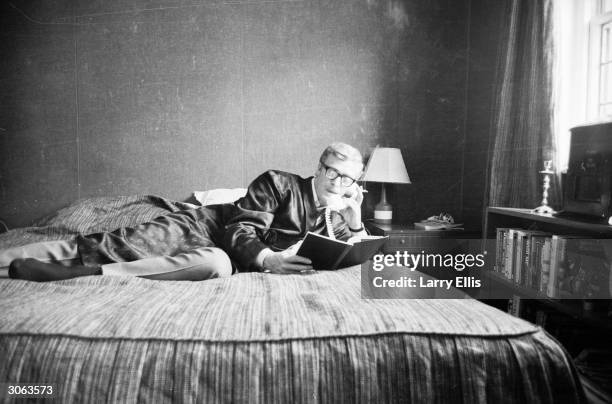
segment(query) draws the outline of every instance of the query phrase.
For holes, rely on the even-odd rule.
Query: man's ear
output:
[[[322,167],[322,163],[321,165],[320,161],[314,175],[315,178],[319,176],[318,175]]]
[[[363,177],[365,174],[364,170],[362,169],[360,173],[356,178],[356,182],[359,181],[361,181]]]

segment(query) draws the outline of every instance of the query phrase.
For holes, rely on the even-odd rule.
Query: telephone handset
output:
[[[331,210],[338,211],[342,210],[346,208],[346,204],[345,199],[356,199],[358,195],[357,186],[356,184],[347,189],[342,196],[338,195],[334,195],[330,200],[327,205]]]
[[[345,198],[349,198],[356,199],[358,195],[358,190],[359,186],[355,183],[354,184],[347,188],[346,192],[345,193],[342,197]],[[365,191],[361,190],[363,191],[361,192],[367,192]]]

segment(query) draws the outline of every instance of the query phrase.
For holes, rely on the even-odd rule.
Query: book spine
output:
[[[505,247],[505,243],[507,235],[508,229],[506,228],[497,228],[496,233],[496,259],[494,269],[495,272],[499,273],[503,273],[503,267]]]
[[[513,270],[514,274],[513,278],[516,285],[523,285],[524,281],[522,275],[522,267],[524,259],[524,245],[526,234],[524,231],[518,230],[516,233],[515,254],[514,259],[514,265]]]
[[[500,275],[504,276],[505,278],[508,255],[508,245],[509,229],[506,229],[503,234],[502,249],[500,264],[500,269],[499,271]]]
[[[531,239],[533,235],[528,233],[524,239],[523,248],[523,255],[521,273],[521,278],[523,281],[523,285],[530,288],[531,286],[530,260],[531,250]]]
[[[554,297],[554,287],[556,275],[555,267],[557,264],[558,237],[558,236],[553,234],[551,241],[551,250],[549,270],[548,275],[548,280],[546,288],[546,295],[549,297]]]
[[[559,238],[558,259],[558,263],[556,280],[555,287],[555,297],[559,299],[562,295],[562,286],[565,280],[569,275],[567,265],[567,251],[569,239],[564,237]]]
[[[506,256],[505,262],[504,275],[507,279],[512,280],[513,278],[513,267],[514,247],[516,239],[516,233],[515,229],[509,229],[508,234],[506,246]]]
[[[540,264],[540,274],[541,274],[539,282],[540,287],[539,289],[542,294],[547,294],[548,283],[550,276],[551,255],[552,247],[552,237],[546,237],[542,249]]]
[[[547,296],[553,298],[559,298],[559,277],[562,276],[561,271],[561,266],[563,262],[564,251],[566,243],[566,239],[558,235],[552,235],[551,253],[550,266],[547,290]]]
[[[516,230],[515,235],[516,238],[514,244],[513,268],[512,267],[513,272],[512,276],[515,284],[519,286],[521,281],[520,272],[520,268],[522,261],[522,241],[524,233],[520,230]]]
[[[542,254],[543,246],[545,238],[538,235],[534,235],[531,239],[531,245],[530,249],[531,251],[529,260],[530,282],[530,287],[536,291],[540,291],[541,267]]]

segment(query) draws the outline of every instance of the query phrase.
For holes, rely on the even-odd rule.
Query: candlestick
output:
[[[550,175],[555,173],[552,169],[552,160],[545,160],[544,163],[544,170],[540,171],[539,173],[544,175],[543,182],[543,191],[541,205],[533,210],[534,213],[549,214],[555,213],[554,209],[548,206],[548,191],[550,187]]]

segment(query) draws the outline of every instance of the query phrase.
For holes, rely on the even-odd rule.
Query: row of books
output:
[[[612,240],[604,240],[583,236],[561,235],[532,230],[513,228],[498,228],[496,236],[496,255],[494,271],[517,285],[534,290],[550,298],[610,298],[610,264],[606,252],[607,243],[612,243]]]

